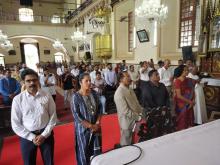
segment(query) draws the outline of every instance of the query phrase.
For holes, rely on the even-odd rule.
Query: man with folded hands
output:
[[[119,78],[120,84],[116,91],[114,96],[114,100],[116,105],[118,118],[120,127],[120,131],[121,135],[120,140],[120,145],[123,146],[132,144],[132,130],[134,127],[136,121],[140,121],[142,119],[142,115],[143,109],[140,105],[134,92],[133,89],[129,89],[130,83],[131,85],[131,80],[130,76],[127,71],[123,71],[119,73]]]
[[[39,83],[38,74],[34,71],[30,69],[26,69],[21,73],[21,77],[25,84],[26,90],[14,97],[12,104],[11,120],[12,126],[13,131],[20,137],[20,141],[21,149],[24,165],[36,165],[36,160],[37,150],[38,146],[40,149],[44,164],[45,165],[53,165],[54,145],[53,129],[56,124],[56,118],[57,120],[56,111],[56,107],[53,99],[50,93],[47,93],[39,88]]]

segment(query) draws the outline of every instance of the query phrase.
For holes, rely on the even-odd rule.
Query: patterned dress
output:
[[[87,99],[78,92],[74,93],[71,103],[71,108],[73,115],[74,119],[75,131],[75,147],[77,162],[78,165],[85,165],[89,164],[90,160],[90,157],[93,156],[97,155],[101,153],[101,137],[100,133],[92,133],[90,129],[84,127],[81,122],[85,120],[93,124],[95,124],[98,118],[98,117],[101,113],[101,106],[99,103],[98,98],[95,92],[93,90]],[[95,108],[90,108],[89,106],[93,107]]]
[[[182,100],[178,98],[177,97],[175,93],[175,108],[177,116],[176,119],[176,124],[177,128],[175,129],[180,130],[185,129],[193,126],[194,123],[193,107],[190,108],[190,105],[186,103]],[[180,89],[181,95],[187,99],[192,100],[194,99],[194,84],[191,78],[185,78],[184,81],[177,79],[174,82],[174,89]]]

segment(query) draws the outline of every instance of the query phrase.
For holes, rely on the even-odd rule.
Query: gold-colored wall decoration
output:
[[[95,40],[96,44],[95,53],[96,51],[96,56],[100,58],[105,59],[111,58],[112,54],[112,36],[109,34],[104,34],[106,35],[101,35],[97,36]]]

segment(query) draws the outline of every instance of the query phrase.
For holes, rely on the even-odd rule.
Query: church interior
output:
[[[25,118],[25,111],[32,104],[32,100],[25,102],[17,100],[26,92],[33,90],[26,79],[30,73],[38,78],[35,82],[33,78],[30,83],[37,83],[37,91],[42,90],[54,101],[47,106],[54,105],[55,123],[51,129],[54,139],[53,164],[60,165],[86,164],[98,165],[145,164],[154,165],[158,164],[201,165],[219,165],[220,133],[220,0],[0,0],[0,164],[5,165],[33,164],[25,162],[22,149],[24,134],[18,132],[28,131],[25,125],[29,119]],[[34,130],[30,126],[29,135],[42,130],[43,142],[27,139],[39,148],[36,154],[35,163],[39,165],[48,163],[41,152],[41,144],[46,143],[47,136],[43,136],[49,126],[45,125]],[[133,128],[129,128],[132,140],[131,144],[122,145],[123,128],[122,123],[132,118],[137,112],[137,107],[141,107],[143,111],[139,115],[140,119],[134,119]],[[83,162],[82,150],[91,151],[91,145],[96,137],[96,126],[100,127],[101,145],[101,153],[92,155],[86,155],[87,163]],[[97,94],[99,106],[95,104],[96,98],[84,97],[83,88],[85,78],[89,78],[89,89]],[[100,113],[96,123],[89,123],[86,119],[87,114],[93,116],[94,103],[97,110],[101,106]],[[84,127],[85,131],[92,130],[85,143],[78,134]],[[38,125],[34,122],[44,122],[35,118],[28,123]],[[182,83],[185,79],[193,84],[193,88],[187,84]],[[16,81],[16,85],[11,85],[9,79]],[[192,99],[184,96],[192,92]],[[49,123],[52,122],[53,115],[49,114]],[[19,109],[23,114],[19,115],[15,111]],[[81,109],[81,105],[85,105],[87,110]],[[35,72],[26,73],[26,69]],[[191,108],[191,116],[187,114]],[[22,126],[19,130],[17,123]],[[77,103],[84,100],[84,104]],[[76,98],[82,95],[81,100]],[[20,117],[19,122],[14,121]],[[124,84],[129,89],[124,89]],[[131,92],[125,94],[127,90]]]

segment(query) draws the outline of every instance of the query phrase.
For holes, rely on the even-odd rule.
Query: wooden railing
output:
[[[70,13],[69,14],[66,18],[67,22],[68,21],[74,18],[75,17],[82,11],[94,2],[97,0],[88,0],[84,2],[77,8],[77,9]]]
[[[53,17],[49,16],[39,15],[34,15],[33,17],[34,21],[31,23],[42,23],[57,24],[66,24],[66,18],[62,17],[58,17],[60,18],[60,23],[52,23],[51,21]],[[19,14],[10,13],[4,12],[0,12],[0,20],[2,23],[7,22],[22,22],[19,19]],[[24,23],[23,21],[22,23]]]

